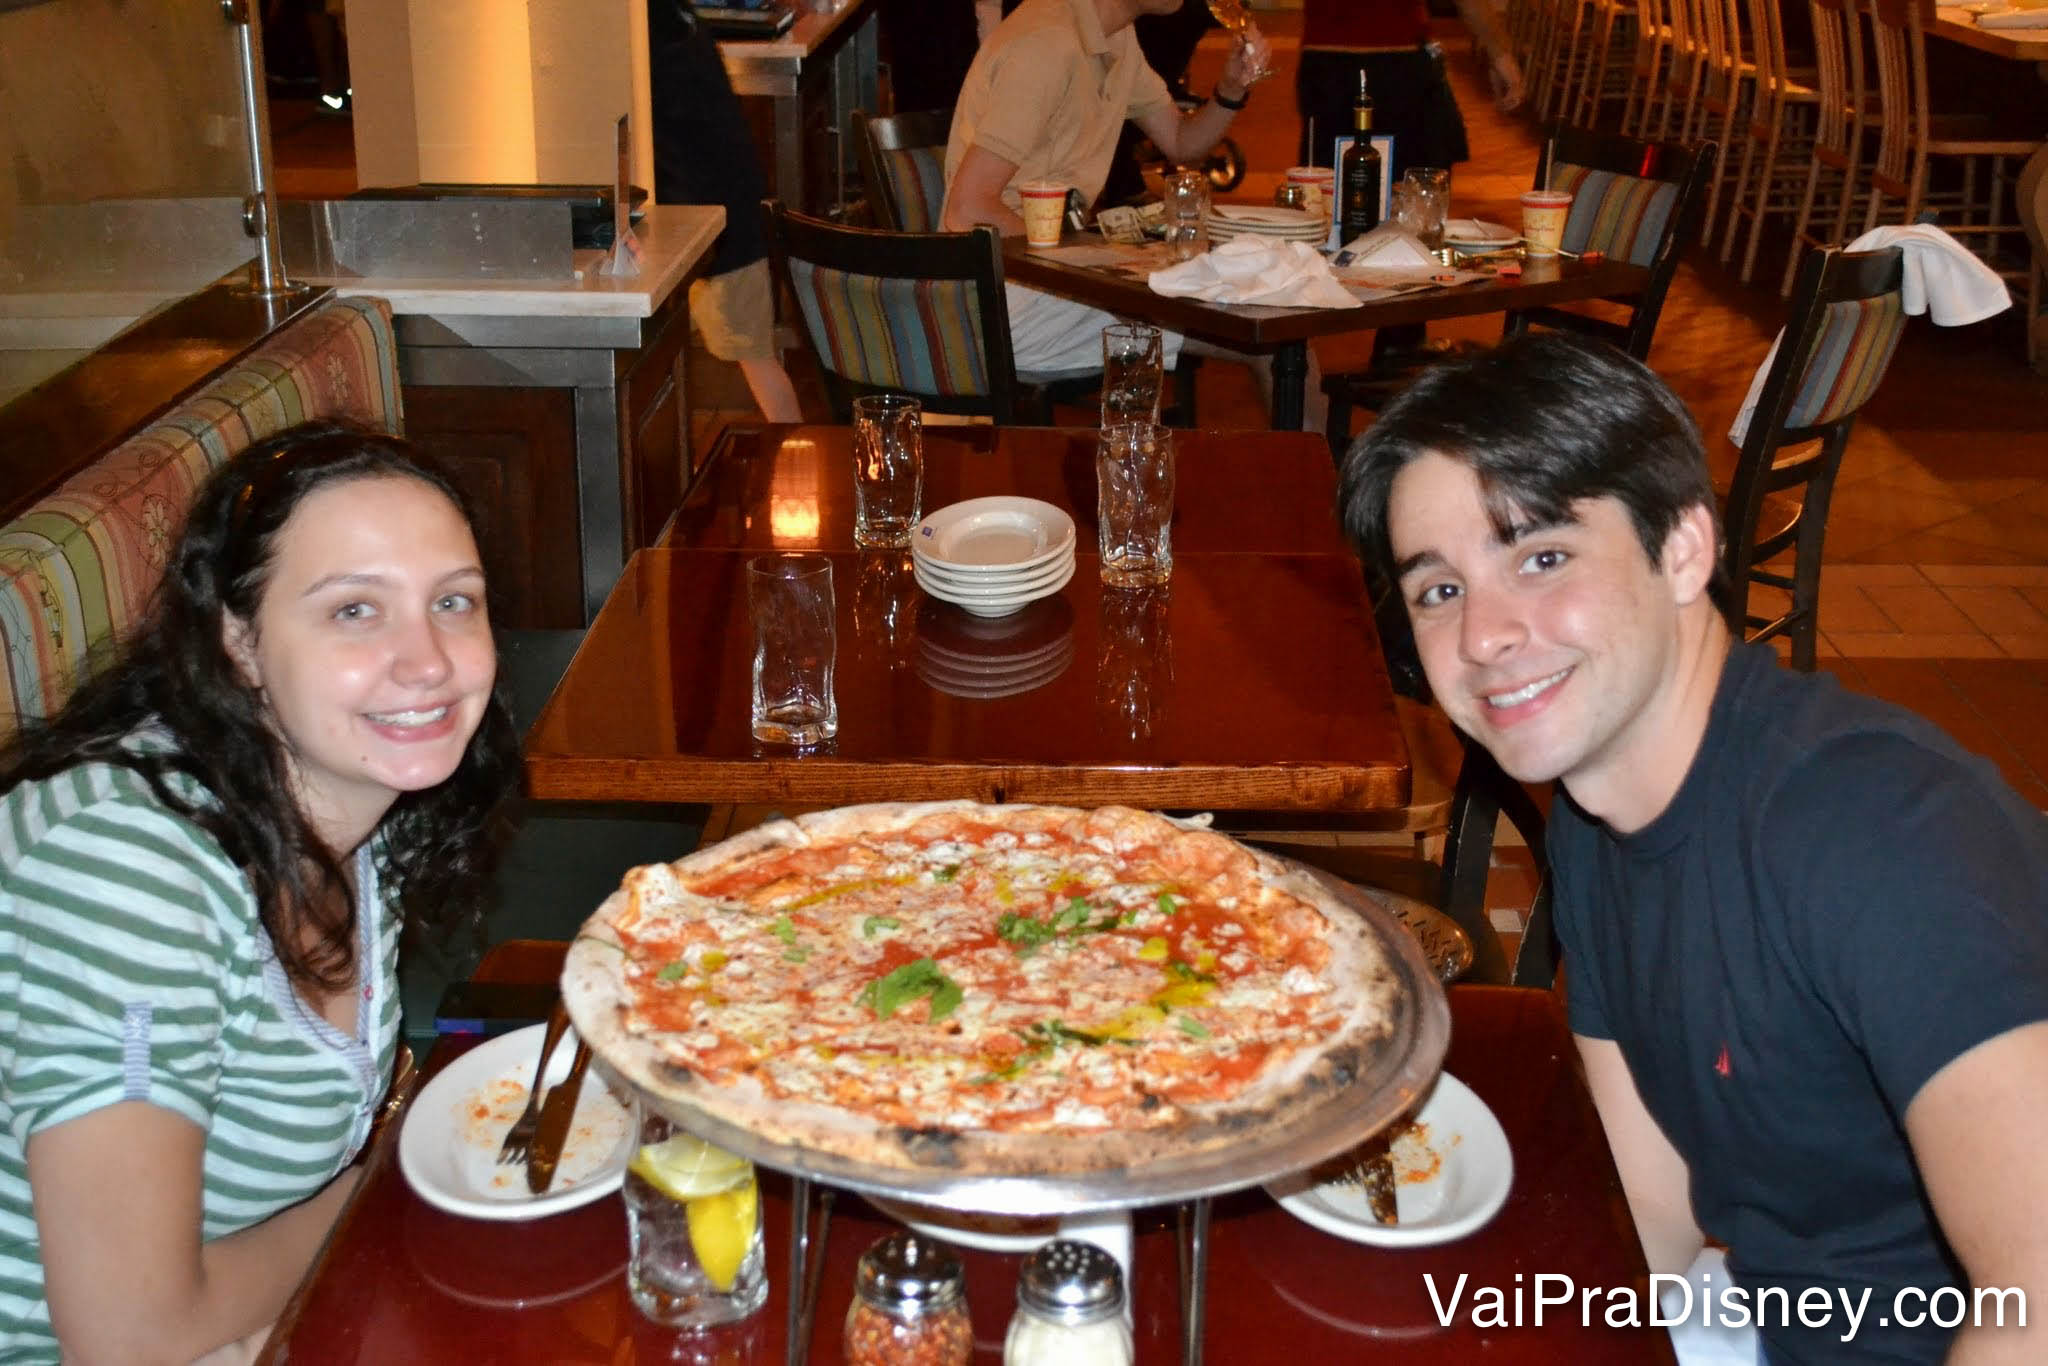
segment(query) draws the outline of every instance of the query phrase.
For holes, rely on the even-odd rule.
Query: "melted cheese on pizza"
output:
[[[628,1029],[653,1041],[667,1060],[716,1084],[750,1076],[772,1095],[848,1108],[900,1126],[1048,1132],[1146,1128],[1175,1123],[1185,1106],[1233,1098],[1263,1071],[1339,1025],[1323,975],[1330,959],[1319,910],[1261,882],[1253,856],[1227,839],[1111,809],[982,823],[944,814],[883,835],[760,850],[737,862],[693,872],[690,864],[634,869],[615,928],[627,953]]]

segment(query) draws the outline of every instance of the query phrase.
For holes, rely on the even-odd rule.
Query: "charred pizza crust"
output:
[[[832,1156],[873,1170],[965,1176],[1016,1177],[1110,1172],[1223,1149],[1306,1118],[1353,1086],[1388,1039],[1399,987],[1372,928],[1316,880],[1219,835],[1148,813],[1113,807],[1096,811],[954,802],[854,806],[764,825],[669,865],[634,870],[582,928],[565,968],[563,995],[579,1033],[612,1068],[654,1097],[778,1148]],[[1075,831],[1109,854],[1135,848],[1163,849],[1188,878],[1204,878],[1235,896],[1262,898],[1288,915],[1312,914],[1322,948],[1316,1036],[1294,1039],[1227,1096],[1174,1106],[1162,1123],[1055,1126],[1016,1131],[932,1121],[901,1122],[771,1090],[745,1069],[715,1077],[678,1061],[684,1050],[635,1010],[635,989],[647,973],[626,952],[637,916],[691,914],[690,897],[677,887],[792,850],[874,841],[950,821],[997,826],[1008,832]]]

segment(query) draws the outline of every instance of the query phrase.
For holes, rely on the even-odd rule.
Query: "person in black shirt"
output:
[[[657,203],[722,205],[727,222],[705,278],[693,283],[689,301],[693,320],[711,354],[738,365],[758,406],[769,422],[801,422],[799,401],[775,345],[773,299],[761,203],[767,191],[747,124],[714,41],[700,26],[687,0],[648,0],[651,111]]]
[[[1612,348],[1559,333],[1530,336],[1430,372],[1383,412],[1349,454],[1342,490],[1347,526],[1401,594],[1430,686],[1452,720],[1519,781],[1560,783],[1548,840],[1573,1029],[1652,1271],[1682,1272],[1710,1235],[1726,1245],[1735,1294],[1754,1317],[1768,1366],[1822,1362],[2048,1362],[2048,1165],[2038,1146],[2048,1127],[2048,823],[1981,760],[1913,713],[1780,668],[1768,646],[1735,644],[1724,621],[1714,497],[1697,428],[1679,400],[1647,369]],[[2016,1327],[2017,1299],[1978,1291],[2024,1291],[2027,1327]]]

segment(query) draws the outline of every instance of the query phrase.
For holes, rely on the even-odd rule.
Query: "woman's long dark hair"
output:
[[[323,847],[290,787],[286,742],[273,727],[264,701],[240,673],[223,643],[227,614],[252,623],[272,573],[280,531],[305,497],[319,488],[367,478],[400,477],[416,480],[443,494],[474,525],[464,499],[451,481],[400,439],[336,423],[309,423],[287,430],[231,458],[200,490],[147,614],[115,658],[79,689],[55,718],[25,726],[0,765],[0,792],[93,761],[136,770],[164,804],[209,832],[251,880],[263,925],[286,972],[298,985],[340,990],[354,982],[356,917],[337,853]],[[516,779],[517,739],[508,710],[494,693],[455,773],[433,788],[400,794],[376,830],[381,879],[412,928],[438,931],[478,920],[485,904],[496,854],[491,817]],[[168,731],[172,744],[163,752],[138,754],[125,737],[152,720]],[[168,780],[186,774],[209,794],[195,802]]]

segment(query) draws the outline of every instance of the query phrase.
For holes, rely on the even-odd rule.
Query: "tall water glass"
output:
[[[806,748],[836,736],[837,718],[834,678],[836,655],[836,619],[831,561],[817,555],[764,555],[750,560],[747,570],[748,597],[755,644],[752,668],[752,734],[758,740]]]
[[[921,516],[922,467],[921,404],[916,398],[892,394],[860,396],[853,401],[853,449],[855,461],[855,544],[864,548],[909,548],[912,530]]]
[[[1210,200],[1208,179],[1201,170],[1183,170],[1165,180],[1165,196],[1169,237],[1175,260],[1191,259],[1207,249],[1207,216]]]
[[[1167,583],[1172,569],[1171,533],[1175,486],[1174,448],[1171,430],[1154,423],[1136,422],[1102,429],[1098,446],[1098,533],[1102,583],[1109,587],[1142,587]]]
[[[622,1191],[628,1218],[629,1256],[627,1275],[629,1294],[637,1308],[652,1321],[674,1328],[700,1329],[744,1319],[764,1306],[769,1290],[757,1182],[752,1162],[701,1141],[636,1097],[639,1144],[625,1174]]]
[[[1144,324],[1118,323],[1102,329],[1103,369],[1101,424],[1106,427],[1137,421],[1157,422],[1163,378],[1163,337],[1160,329]]]

